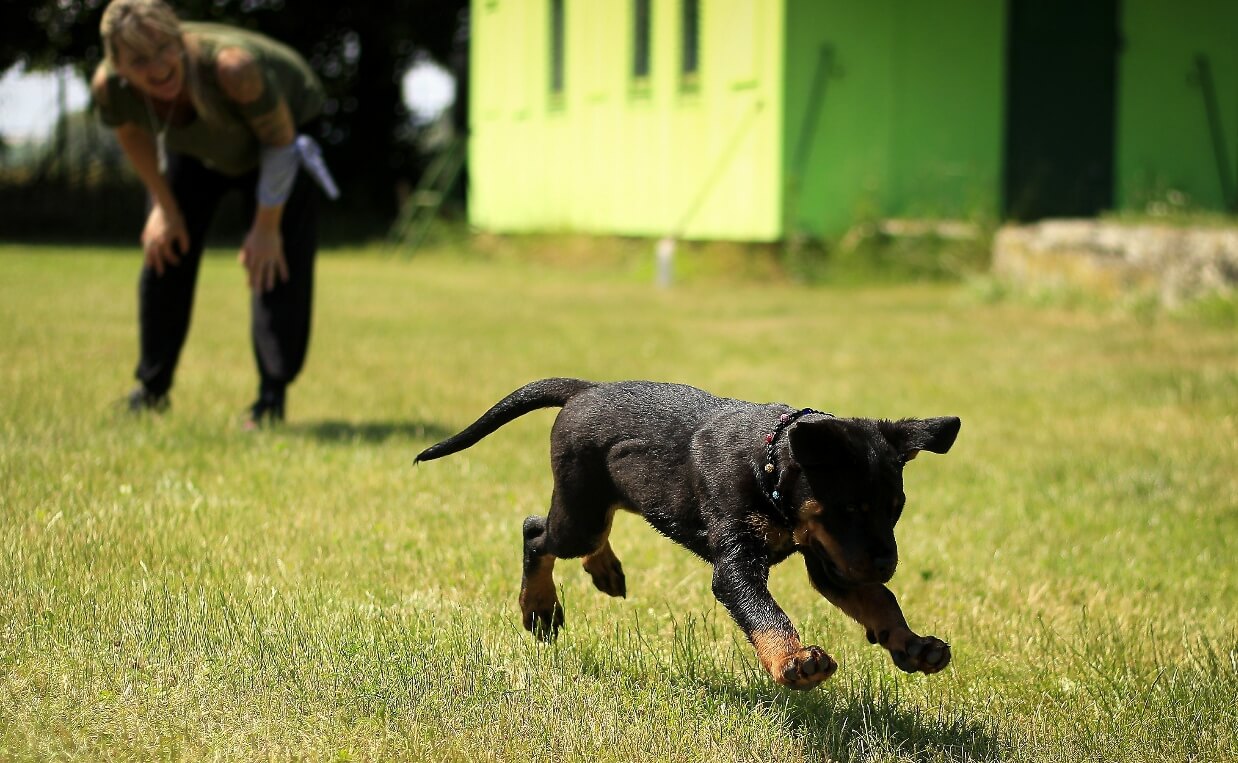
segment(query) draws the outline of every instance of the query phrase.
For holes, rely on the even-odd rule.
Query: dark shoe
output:
[[[136,415],[148,412],[153,413],[164,413],[170,406],[170,401],[166,393],[158,394],[149,391],[140,385],[130,392],[121,402],[122,406],[126,409],[128,413]]]
[[[284,416],[285,399],[283,395],[275,395],[264,393],[250,406],[244,427],[248,430],[253,430],[276,425],[283,422]]]

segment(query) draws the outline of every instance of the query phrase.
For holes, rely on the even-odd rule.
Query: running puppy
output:
[[[523,523],[524,561],[519,601],[525,627],[541,639],[552,640],[564,621],[552,574],[556,558],[581,558],[597,589],[612,596],[626,596],[625,575],[608,539],[615,509],[638,512],[657,530],[714,565],[712,590],[753,644],[761,663],[776,682],[797,689],[810,689],[834,673],[837,663],[819,646],[805,644],[766,586],[770,567],[797,552],[803,556],[812,586],[865,628],[868,640],[887,649],[898,669],[933,674],[948,665],[951,648],[937,637],[916,635],[908,626],[894,595],[884,584],[894,575],[898,557],[893,529],[903,509],[902,469],[922,450],[947,453],[961,426],[957,417],[892,421],[837,417],[808,409],[720,398],[693,387],[645,381],[600,383],[564,378],[535,381],[511,393],[463,431],[421,452],[418,463],[464,450],[522,414],[545,407],[562,407],[551,431],[551,458],[554,486],[548,517],[532,516]]]

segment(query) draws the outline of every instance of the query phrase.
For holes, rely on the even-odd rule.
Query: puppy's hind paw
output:
[[[583,564],[584,568],[589,574],[595,587],[602,592],[613,597],[626,597],[626,579],[621,563],[613,554],[586,557]]]
[[[523,626],[538,640],[547,643],[553,642],[557,637],[558,632],[565,622],[562,608],[556,600],[550,609],[534,610],[524,610],[523,615]]]
[[[890,654],[893,661],[899,669],[909,673],[919,672],[927,674],[933,674],[943,669],[949,664],[951,657],[950,645],[933,636],[923,637],[916,636],[907,640],[902,650],[891,650]]]

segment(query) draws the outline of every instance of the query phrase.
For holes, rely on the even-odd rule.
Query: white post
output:
[[[673,278],[673,260],[675,249],[675,240],[670,237],[664,237],[658,241],[655,250],[656,276],[656,285],[665,289],[671,285]]]

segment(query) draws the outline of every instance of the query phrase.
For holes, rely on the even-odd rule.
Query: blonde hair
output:
[[[139,54],[152,55],[156,48],[153,36],[164,36],[175,39],[180,44],[184,65],[186,86],[190,100],[199,115],[207,119],[214,115],[214,110],[204,98],[201,78],[195,61],[190,60],[179,19],[174,10],[163,0],[111,0],[103,14],[100,26],[100,31],[105,57],[114,71],[118,70],[116,56],[118,44]]]
[[[117,44],[121,44],[141,54],[151,54],[155,48],[150,35],[152,31],[168,37],[181,39],[180,20],[172,9],[162,0],[112,0],[104,11],[100,26],[100,32],[106,59],[115,67],[116,61]]]

